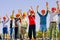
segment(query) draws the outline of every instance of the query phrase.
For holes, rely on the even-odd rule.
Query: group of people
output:
[[[24,36],[26,32],[27,27],[29,26],[29,28],[28,28],[28,38],[29,38],[29,40],[31,40],[32,39],[32,33],[33,33],[33,38],[34,38],[34,40],[36,40],[36,22],[35,22],[36,16],[35,16],[36,13],[35,13],[35,11],[31,5],[31,8],[28,10],[28,12],[25,12],[23,13],[21,12],[21,10],[18,10],[18,13],[14,16],[14,10],[12,11],[12,15],[10,16],[10,18],[7,15],[3,17],[3,21],[2,22],[0,17],[0,23],[2,23],[3,24],[3,39],[5,39],[5,36],[7,36],[8,33],[8,29],[6,24],[10,20],[10,38],[12,40],[13,29],[14,29],[14,33],[15,35],[14,35],[15,40],[17,39],[21,39],[21,40],[24,39]],[[47,15],[49,14],[50,15],[49,21],[50,21],[50,40],[52,39],[52,32],[54,30],[54,38],[56,38],[56,27],[57,27],[57,21],[54,19],[55,16],[58,15],[58,26],[59,26],[59,32],[60,32],[60,9],[59,9],[59,4],[57,0],[56,3],[57,4],[57,8],[56,7],[53,7],[51,8],[51,11],[49,10],[49,7],[48,7],[48,2],[46,2],[46,8],[47,8],[47,10],[44,9],[42,9],[40,14],[38,10],[39,9],[39,6],[37,4],[36,11],[40,18],[40,30],[42,32],[42,39],[44,39],[44,34],[47,30],[46,24],[47,24]],[[29,23],[28,23],[28,19],[29,19]],[[9,18],[6,20],[6,18]],[[27,17],[29,18],[27,19]],[[22,36],[21,36],[22,35]],[[23,38],[22,37],[23,37]],[[21,38],[22,38],[22,39]]]

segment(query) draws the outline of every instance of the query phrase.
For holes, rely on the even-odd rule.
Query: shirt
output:
[[[19,26],[19,22],[20,18],[14,18],[15,20],[15,27],[18,27]]]
[[[57,13],[53,13],[51,12],[49,13],[50,15],[50,23],[52,21],[56,21],[55,15],[56,17]]]
[[[14,20],[10,20],[10,28],[13,28],[14,26]]]
[[[23,18],[21,24],[22,27],[27,27],[27,22],[28,22],[27,18]]]
[[[32,16],[30,15],[28,16],[29,20],[29,25],[35,25],[35,16],[33,14]]]
[[[48,10],[45,15],[41,15],[37,10],[37,12],[40,17],[40,24],[46,24],[47,14],[48,16]]]
[[[6,23],[10,20],[9,19],[5,21],[3,21],[5,20],[1,21],[0,22],[2,22],[3,26],[3,27],[7,27]]]

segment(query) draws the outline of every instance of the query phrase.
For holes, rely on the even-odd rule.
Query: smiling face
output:
[[[45,10],[43,10],[45,9],[41,10],[42,15],[46,14],[45,13]]]

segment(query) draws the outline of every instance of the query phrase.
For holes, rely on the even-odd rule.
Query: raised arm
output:
[[[18,9],[18,13],[20,14],[20,18],[22,19],[22,10],[20,9]]]
[[[32,11],[34,11],[36,10],[34,10],[32,6],[30,7]],[[34,14],[35,16],[35,12],[34,12]]]
[[[41,16],[42,16],[38,11],[39,5],[37,5],[36,10],[38,15]]]
[[[14,10],[12,10],[12,16],[14,16]]]
[[[36,10],[38,12],[39,5],[37,5]]]
[[[57,13],[59,9],[59,4],[57,0],[56,2],[57,6]]]
[[[48,12],[50,12],[48,8],[48,2],[46,2],[46,7],[47,9],[45,17],[46,16],[48,15]]]
[[[46,2],[46,7],[48,12],[52,12],[49,10],[48,3],[48,2]]]
[[[14,19],[14,10],[12,10],[12,15],[9,17],[12,19]]]
[[[59,8],[59,3],[58,2],[60,1],[56,1],[57,7],[58,10]]]
[[[5,22],[6,24],[9,20],[9,18],[6,13],[6,17],[8,18],[6,22]]]
[[[32,6],[30,7],[32,11],[33,10],[34,10]]]
[[[30,8],[27,12],[28,17],[29,16],[30,10]]]

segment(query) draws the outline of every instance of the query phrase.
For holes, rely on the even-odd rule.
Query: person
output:
[[[58,20],[59,32],[60,34],[60,8],[58,11]]]
[[[12,14],[10,17],[10,40],[12,40],[13,31],[14,27],[13,29],[14,25],[14,11],[13,9]]]
[[[8,32],[8,26],[6,24],[9,20],[9,18],[6,13],[6,16],[3,16],[3,20],[2,22],[0,18],[0,23],[4,24],[3,25],[3,30],[2,28],[3,32],[3,40],[7,40],[7,37],[6,39]],[[8,18],[7,20],[5,19]]]
[[[21,13],[20,15],[20,11],[19,9],[17,15],[16,13],[16,18],[14,18],[15,22],[15,40],[19,39],[20,37],[19,32],[20,34],[20,24],[21,26],[20,22],[21,18],[20,17]]]
[[[28,34],[29,40],[33,39],[32,38],[32,33],[33,31],[33,36],[34,40],[36,40],[36,28],[35,17],[35,13],[31,5],[31,10],[30,8],[28,12],[27,16],[28,14],[29,23],[29,27]]]
[[[58,2],[60,1],[55,2],[57,3],[58,13],[58,22],[59,32],[60,34],[60,14],[59,3]]]
[[[50,21],[50,28],[49,26],[50,30],[50,40],[52,39],[52,31],[54,30],[54,38],[53,39],[56,40],[56,29],[57,25],[55,16],[59,13],[58,12],[55,7],[52,7],[50,12],[50,10],[49,9]]]
[[[22,16],[22,17],[21,21],[22,19],[21,23],[21,31],[22,39],[25,39],[25,35],[28,24],[28,22],[27,17],[26,19],[27,13],[25,11]]]
[[[47,11],[44,10],[46,9],[42,9],[41,11],[41,15],[38,11],[39,6],[38,5],[36,9],[37,11],[38,16],[39,14],[40,20],[40,30],[42,33],[42,40],[44,40],[44,34],[47,30],[47,26],[46,25],[47,21],[45,20],[47,20],[48,10],[48,3],[46,1],[46,5]]]

